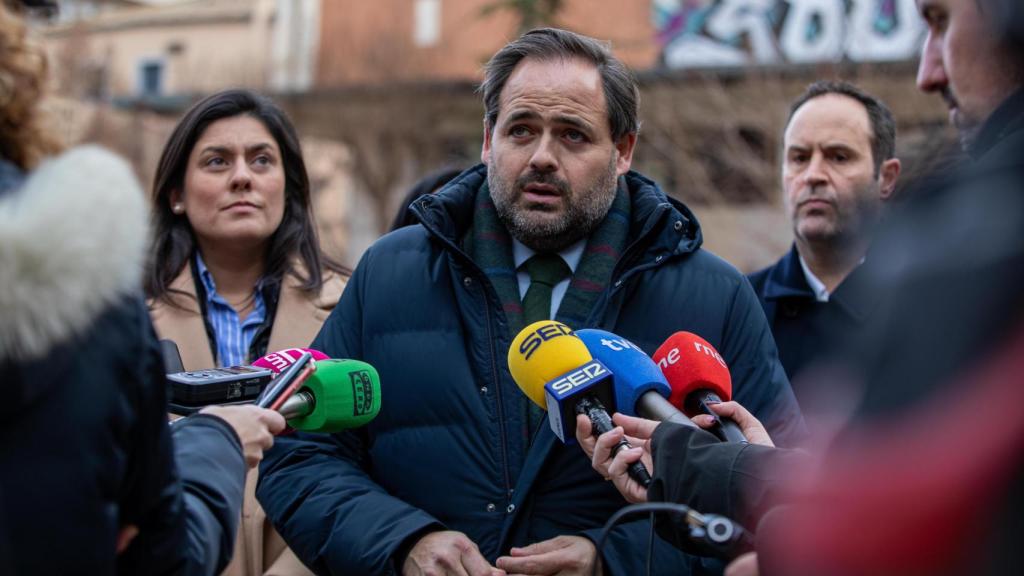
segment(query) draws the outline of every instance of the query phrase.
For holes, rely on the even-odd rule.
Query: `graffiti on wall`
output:
[[[742,66],[762,64],[803,63],[849,59],[855,61],[891,61],[912,59],[920,48],[925,27],[917,14],[914,0],[652,0],[653,18],[665,65],[671,68]]]

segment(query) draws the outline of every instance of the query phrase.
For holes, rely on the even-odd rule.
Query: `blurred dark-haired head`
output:
[[[430,173],[414,184],[400,203],[399,208],[389,230],[393,231],[403,227],[416,224],[417,222],[410,209],[412,203],[421,196],[434,193],[443,187],[462,172],[460,168],[448,167]]]

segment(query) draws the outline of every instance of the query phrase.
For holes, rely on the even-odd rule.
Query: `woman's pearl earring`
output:
[[[172,207],[172,212],[179,215],[184,213],[185,209],[183,203],[175,203]]]

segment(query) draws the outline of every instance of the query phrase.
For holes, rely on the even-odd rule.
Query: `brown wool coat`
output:
[[[222,574],[226,576],[246,576],[262,574],[266,576],[307,576],[312,574],[296,557],[267,519],[255,496],[258,468],[249,471],[246,482],[241,522],[232,561]],[[293,276],[288,276],[280,293],[267,350],[268,352],[295,347],[306,347],[311,343],[339,299],[347,279],[325,270],[324,283],[319,295],[313,297],[299,289],[299,281]],[[182,272],[170,285],[173,290],[184,292],[187,296],[176,293],[172,296],[181,308],[171,306],[161,301],[149,301],[150,314],[159,339],[172,339],[177,344],[185,370],[196,370],[213,367],[214,363],[197,299],[193,277],[190,266],[185,266]]]

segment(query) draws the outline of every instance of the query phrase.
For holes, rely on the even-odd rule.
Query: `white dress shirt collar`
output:
[[[802,255],[799,255],[799,261],[805,277],[810,287],[814,293],[815,297],[818,302],[829,302],[829,293],[823,282],[815,276],[808,266]]]
[[[524,297],[530,285],[530,278],[523,265],[529,258],[533,256],[536,252],[513,238],[513,255],[520,298]],[[574,274],[581,260],[586,244],[588,239],[584,238],[564,249],[558,253],[568,265],[570,269]],[[556,284],[552,289],[551,302],[551,308],[549,318],[554,318],[561,302],[568,289],[571,280],[570,276]]]

